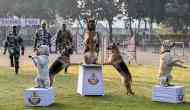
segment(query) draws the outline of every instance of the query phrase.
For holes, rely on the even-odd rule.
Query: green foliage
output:
[[[112,28],[113,18],[122,13],[121,6],[121,4],[125,1],[121,0],[79,0],[81,3],[80,8],[81,12],[79,16],[86,17],[84,16],[89,16],[89,15],[94,17],[95,18],[97,19],[95,20],[102,20],[104,19],[108,21],[110,37],[110,40],[112,40]]]
[[[190,15],[190,1],[188,0],[128,0],[128,11],[129,17],[132,17],[136,19],[143,18],[148,18],[152,19],[158,23],[160,23],[160,22],[165,24],[169,27],[171,27],[173,28],[173,32],[184,31],[182,32],[187,32],[187,27],[189,27],[190,25],[190,19],[189,21]]]
[[[12,14],[13,8],[16,3],[18,0],[0,0],[0,16],[8,16]]]
[[[69,17],[76,17],[76,14],[78,14],[77,4],[76,0],[55,0],[57,1],[49,0],[1,0],[0,3],[0,11],[3,17],[4,16],[11,16],[28,17],[34,17],[42,19],[51,20],[55,19],[56,14],[58,14],[64,18]]]

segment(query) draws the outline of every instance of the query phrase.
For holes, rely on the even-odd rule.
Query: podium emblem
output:
[[[36,92],[33,92],[32,95],[28,100],[32,105],[38,105],[40,103],[41,99],[37,94]]]
[[[99,81],[95,73],[92,73],[91,77],[88,79],[88,82],[92,85],[97,85]]]
[[[184,97],[183,95],[179,95],[178,98],[179,101],[183,101]]]

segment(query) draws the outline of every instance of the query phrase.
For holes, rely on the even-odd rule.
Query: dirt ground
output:
[[[141,48],[137,49],[137,62],[138,64],[151,65],[158,65],[159,63],[159,54],[153,53],[153,49],[148,49],[145,51],[144,52]],[[20,63],[21,67],[23,65],[32,65],[32,61],[28,58],[28,55],[33,55],[33,52],[31,47],[27,47],[25,53],[25,54],[23,57],[22,55],[20,59]],[[9,58],[8,53],[8,51],[6,55],[3,55],[3,49],[1,46],[0,51],[0,66],[6,66],[6,67],[10,65]],[[185,55],[183,56],[182,57],[181,52],[178,52],[179,54],[180,55],[175,58],[179,58],[183,60],[186,64],[190,64],[190,48],[186,48],[185,51]],[[72,55],[71,59],[71,63],[80,62],[82,62],[82,55]],[[58,54],[51,54],[49,58],[50,62],[50,64],[57,58]],[[125,61],[127,61],[127,57],[125,54],[124,57]]]
[[[33,64],[32,60],[27,57],[30,55],[34,55],[34,54],[31,47],[27,47],[25,50],[25,55],[20,57],[20,65],[22,68],[22,65],[33,65]],[[3,49],[1,46],[0,53],[0,66],[9,66],[10,64],[8,51],[5,56],[4,54],[3,56]],[[58,55],[57,54],[54,54],[50,55],[49,59],[50,61],[50,63],[54,61]]]

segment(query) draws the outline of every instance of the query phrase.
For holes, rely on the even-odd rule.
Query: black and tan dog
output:
[[[85,32],[84,39],[85,46],[84,53],[84,64],[95,64],[97,63],[97,59],[99,50],[99,38],[98,34],[95,29],[96,29],[95,20],[91,18],[87,18],[87,31]]]
[[[123,81],[125,88],[126,86],[127,91],[127,95],[134,95],[134,91],[133,93],[131,86],[132,82],[132,77],[130,72],[121,55],[119,50],[117,46],[118,45],[120,44],[115,45],[117,44],[114,43],[110,45],[106,48],[109,50],[111,50],[112,54],[110,58],[109,59],[109,64],[112,64],[120,74],[122,77],[122,81]]]
[[[59,73],[63,68],[67,68],[70,64],[70,59],[69,61],[71,52],[70,50],[72,49],[69,47],[66,48],[62,50],[64,51],[61,52],[61,56],[58,57],[50,67],[49,72],[50,82],[50,86],[54,85],[53,84],[55,75]]]

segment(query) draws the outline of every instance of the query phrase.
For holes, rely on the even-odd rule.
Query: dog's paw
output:
[[[130,96],[134,96],[136,94],[133,92],[127,92],[127,95]]]

